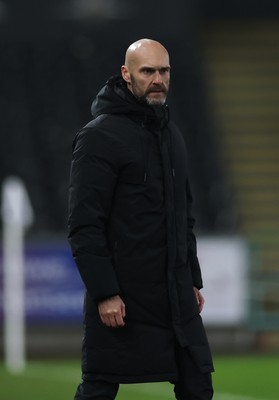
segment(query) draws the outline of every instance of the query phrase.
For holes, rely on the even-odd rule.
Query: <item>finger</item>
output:
[[[115,327],[119,326],[123,326],[124,324],[123,317],[122,319],[122,314],[121,310],[117,311],[118,310],[114,310],[110,312],[108,316],[109,320],[110,326]]]
[[[106,316],[108,315],[104,316],[102,319],[102,322],[108,327],[114,327],[112,326],[116,325],[116,323],[114,317],[110,315],[111,316]]]
[[[110,322],[108,318],[106,317],[101,317],[101,320],[104,325],[109,326],[110,326]]]
[[[125,318],[126,316],[126,310],[124,302],[121,308],[122,313],[122,317]]]
[[[100,318],[103,324],[107,324],[106,318],[102,315],[100,314],[99,313],[100,317]]]
[[[203,310],[204,304],[204,299],[201,295],[199,305],[199,311],[201,312]]]
[[[125,325],[125,323],[123,319],[121,314],[119,314],[115,316],[115,319],[117,326],[121,327]]]
[[[200,302],[203,306],[205,301],[202,295],[200,293]]]
[[[109,327],[117,327],[116,318],[115,320],[115,315],[111,313],[104,315],[103,318],[104,324]]]
[[[109,320],[110,324],[109,326],[114,328],[117,327],[117,323],[116,318],[113,314],[112,316],[110,316]]]

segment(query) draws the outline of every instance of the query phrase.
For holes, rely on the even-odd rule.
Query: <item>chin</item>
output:
[[[166,101],[166,98],[157,99],[153,98],[148,98],[147,96],[146,101],[148,105],[164,105]]]

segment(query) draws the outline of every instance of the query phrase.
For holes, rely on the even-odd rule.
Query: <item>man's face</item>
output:
[[[146,103],[150,105],[163,105],[166,101],[167,96],[169,88],[170,76],[170,70],[169,66],[162,66],[156,67],[148,65],[145,65],[140,67],[138,71],[130,74],[131,82],[130,89],[135,96],[142,102]]]
[[[128,67],[124,66],[122,72],[124,78],[127,82],[127,86],[138,100],[149,105],[163,105],[166,100],[169,88],[170,80],[170,69],[168,53],[162,48],[157,46],[153,47],[151,46],[138,52]]]

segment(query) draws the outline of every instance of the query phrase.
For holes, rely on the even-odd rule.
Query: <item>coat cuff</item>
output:
[[[91,298],[95,301],[100,301],[100,299],[105,299],[113,296],[120,293],[120,290],[115,272],[110,257],[106,257],[87,255],[76,255],[75,260],[77,265],[81,276],[87,290]]]

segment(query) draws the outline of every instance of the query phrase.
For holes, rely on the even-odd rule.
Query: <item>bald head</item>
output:
[[[126,52],[125,63],[121,68],[122,76],[127,83],[128,89],[141,101],[143,101],[151,105],[160,104],[164,104],[168,93],[170,72],[169,55],[167,51],[163,45],[155,40],[147,39],[140,39],[129,46]]]
[[[132,68],[139,60],[145,60],[151,61],[157,54],[157,57],[165,57],[169,61],[169,56],[167,51],[163,45],[157,41],[149,39],[140,39],[129,46],[126,52],[125,60],[125,64],[128,68]]]

